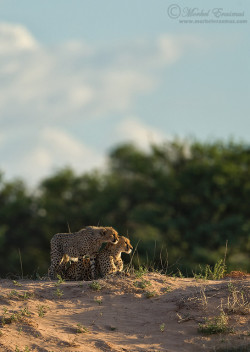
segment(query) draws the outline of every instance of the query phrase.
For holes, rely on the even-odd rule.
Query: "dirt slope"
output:
[[[125,351],[144,351],[151,352],[168,351],[173,352],[204,351],[226,351],[229,346],[242,347],[241,351],[250,351],[249,307],[247,303],[249,296],[250,276],[245,276],[238,278],[230,277],[217,281],[197,281],[193,279],[172,278],[155,273],[149,273],[140,278],[133,276],[118,276],[103,280],[98,280],[98,284],[90,288],[91,282],[67,282],[59,284],[54,281],[38,281],[22,280],[15,282],[8,280],[0,280],[0,314],[1,318],[0,331],[0,351],[74,352]],[[222,309],[228,317],[229,332],[210,335],[198,332],[199,325],[204,323],[206,317],[214,317],[221,314]]]

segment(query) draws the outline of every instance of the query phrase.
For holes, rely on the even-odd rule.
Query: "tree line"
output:
[[[250,250],[250,213],[249,209],[250,189],[250,147],[244,143],[226,142],[218,141],[207,143],[196,142],[175,142],[151,145],[148,150],[142,150],[132,144],[125,144],[115,147],[110,153],[107,169],[77,175],[71,168],[65,168],[42,180],[35,190],[31,191],[22,180],[5,181],[4,174],[0,174],[0,276],[20,275],[36,277],[45,275],[49,266],[51,237],[58,232],[74,232],[87,225],[113,226],[121,234],[129,237],[133,246],[137,248],[133,260],[135,266],[152,265],[159,269],[163,268],[170,272],[179,269],[185,274],[189,275],[201,265],[208,264],[213,265],[219,259],[224,257],[225,245],[228,241],[227,263],[228,269],[250,270],[249,256]]]

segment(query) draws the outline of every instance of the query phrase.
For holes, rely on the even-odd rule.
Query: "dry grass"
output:
[[[228,333],[233,331],[231,327],[230,329],[228,322],[228,317],[223,310],[219,315],[205,320],[205,323],[201,324],[199,324],[198,330],[199,332],[211,335],[211,334]]]

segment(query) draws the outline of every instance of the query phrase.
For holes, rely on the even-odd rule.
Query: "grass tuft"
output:
[[[162,323],[160,326],[160,331],[163,332],[164,332],[165,328],[165,323]]]
[[[16,287],[17,286],[21,287],[22,286],[18,281],[14,280],[13,279],[13,283]]]
[[[58,280],[55,284],[55,286],[58,286],[65,282],[65,280],[60,276],[62,275],[57,274],[57,278]]]
[[[102,299],[100,298],[95,298],[94,301],[100,305],[103,303]]]
[[[144,267],[141,266],[140,265],[138,270],[135,270],[134,275],[135,273],[136,278],[140,278],[144,275],[148,273],[148,269]]]
[[[206,319],[205,323],[203,324],[199,324],[198,331],[202,333],[212,335],[210,334],[227,333],[232,332],[232,330],[228,325],[228,316],[224,313],[226,312],[222,311],[219,316],[213,317],[215,318]]]
[[[47,311],[47,307],[43,305],[38,305],[37,309],[38,311],[38,316],[40,317],[44,317]]]
[[[144,279],[139,280],[141,281],[136,281],[134,282],[134,286],[138,288],[145,289],[146,287],[151,285],[151,282]]]
[[[146,291],[145,294],[146,298],[150,298],[155,297],[156,293],[156,291]]]
[[[79,333],[88,333],[89,331],[86,327],[79,323],[77,325],[76,332]]]
[[[57,288],[55,292],[55,296],[56,294],[58,298],[62,297],[64,294],[62,290],[58,288]]]
[[[195,279],[212,280],[218,280],[223,279],[226,273],[226,266],[224,260],[221,259],[216,263],[214,267],[209,266],[211,265],[206,265],[204,269],[200,266],[200,271],[198,274],[194,273],[194,275]]]
[[[243,290],[239,290],[230,282],[228,285],[229,294],[226,308],[228,313],[235,314],[240,314],[245,315],[250,313],[250,303],[246,294]]]
[[[101,284],[99,282],[95,281],[93,281],[93,282],[89,284],[89,286],[92,290],[96,291],[100,291],[102,288]]]

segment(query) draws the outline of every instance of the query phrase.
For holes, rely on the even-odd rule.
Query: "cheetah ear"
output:
[[[101,232],[101,235],[104,236],[106,234],[107,230],[105,229],[104,228]]]

